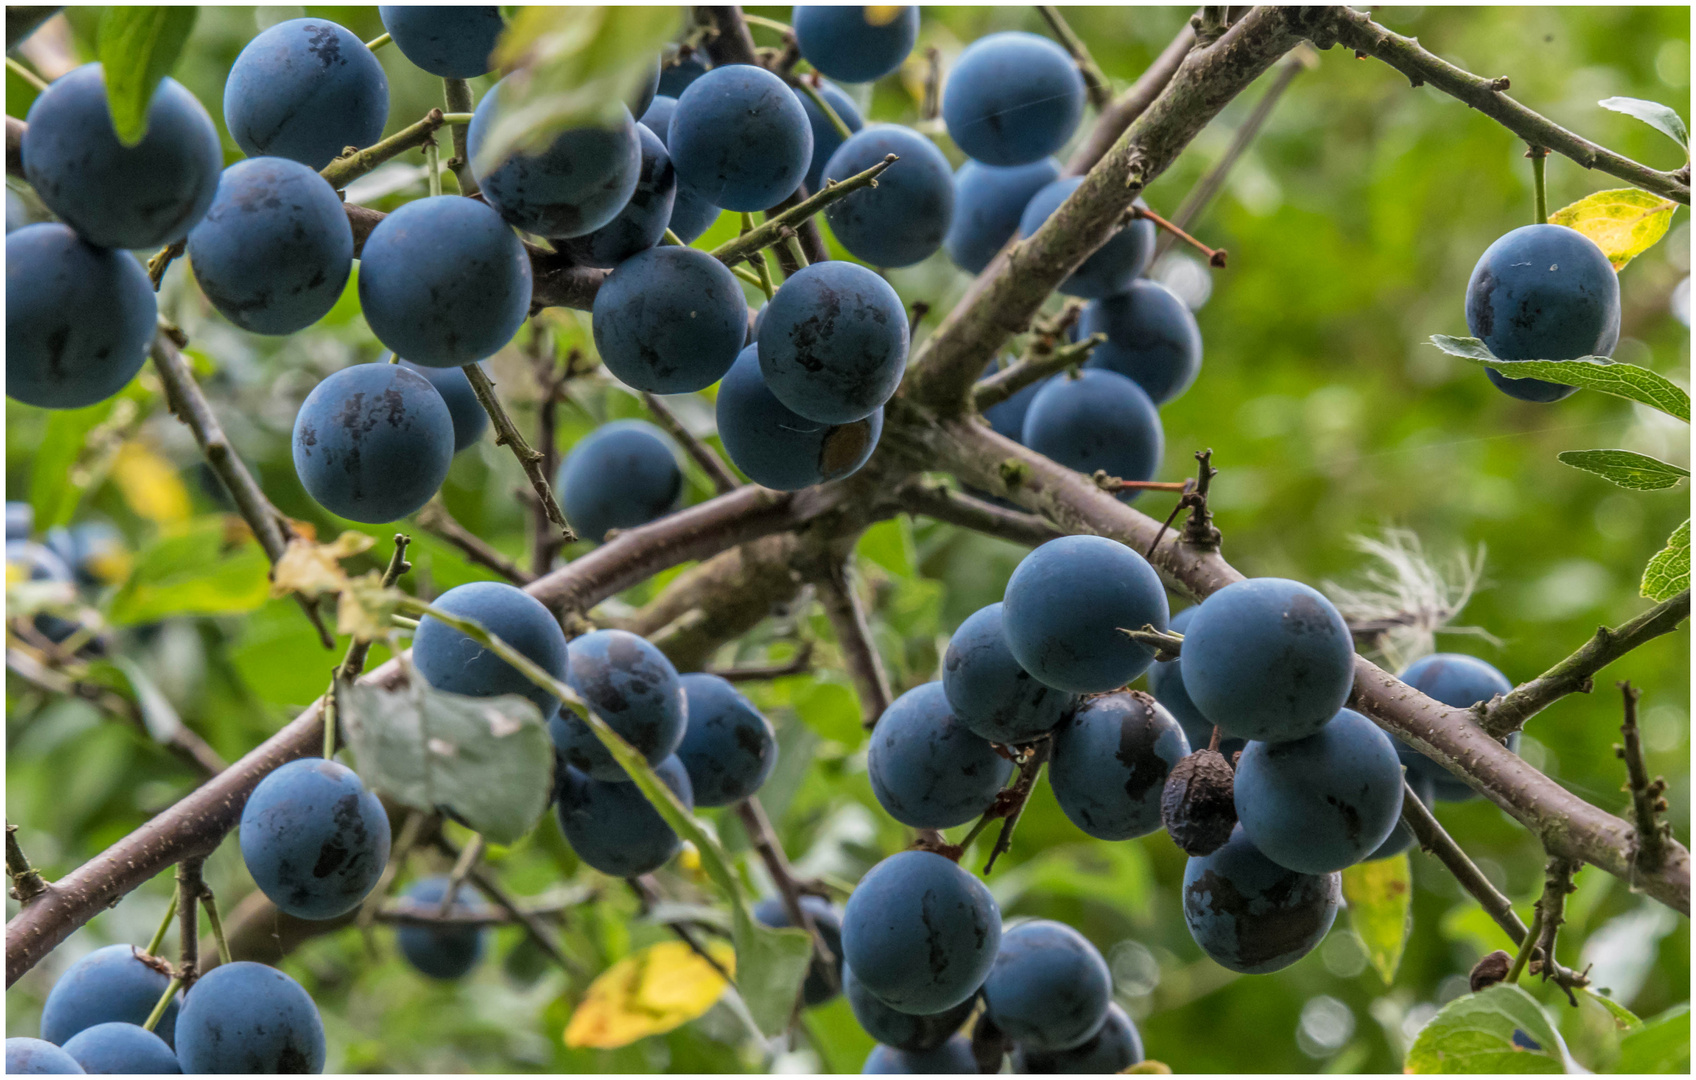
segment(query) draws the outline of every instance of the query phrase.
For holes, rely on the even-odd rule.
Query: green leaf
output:
[[[147,132],[147,111],[159,82],[171,71],[194,25],[198,10],[197,6],[108,6],[101,18],[97,33],[97,55],[103,66],[111,115],[119,140],[129,147],[138,144]]]
[[[1670,536],[1666,547],[1650,559],[1643,576],[1640,591],[1643,597],[1657,601],[1664,601],[1690,588],[1690,523],[1688,519]]]
[[[1628,97],[1616,96],[1597,102],[1601,107],[1637,118],[1667,135],[1688,151],[1689,147],[1689,136],[1686,126],[1675,110],[1668,106],[1652,101]]]
[[[1572,467],[1598,475],[1621,487],[1636,490],[1656,490],[1674,486],[1691,474],[1685,469],[1649,456],[1626,450],[1614,449],[1561,452],[1557,457],[1560,461]]]
[[[1419,1033],[1407,1053],[1403,1071],[1418,1074],[1453,1073],[1565,1073],[1568,1057],[1564,1043],[1537,1001],[1519,986],[1503,983],[1449,1002]]]
[[[226,516],[209,515],[168,527],[138,553],[132,573],[114,599],[107,616],[112,623],[123,625],[146,624],[171,616],[220,614],[252,611],[265,602],[269,594],[269,560],[245,528],[232,529]]]
[[[1625,1036],[1620,1042],[1620,1055],[1608,1071],[1615,1073],[1689,1073],[1691,1066],[1689,1004],[1685,1002],[1650,1020],[1637,1030]]]
[[[1526,360],[1508,361],[1495,357],[1480,339],[1434,335],[1430,342],[1448,354],[1481,363],[1513,378],[1537,378],[1598,391],[1642,403],[1688,423],[1690,419],[1690,396],[1685,390],[1653,371],[1630,364],[1610,362],[1606,357],[1586,357],[1565,361]]]
[[[561,132],[574,128],[617,124],[663,48],[681,28],[681,8],[669,6],[529,6],[520,9],[503,34],[494,56],[501,69],[517,69],[501,83],[499,115],[481,146],[477,167],[481,172],[496,166],[514,151],[543,149]]]
[[[174,737],[183,726],[178,712],[137,661],[121,654],[113,654],[111,663],[128,680],[144,723],[150,735],[156,742],[165,743]]]
[[[1643,1027],[1643,1021],[1628,1009],[1604,994],[1598,993],[1591,989],[1581,987],[1576,990],[1580,996],[1591,1001],[1608,1014],[1615,1027],[1625,1036]]]
[[[1342,890],[1348,905],[1350,923],[1366,950],[1370,962],[1387,987],[1392,984],[1411,928],[1411,870],[1406,853],[1347,867],[1342,874]]]
[[[1596,192],[1551,214],[1548,219],[1550,223],[1574,229],[1595,242],[1609,259],[1616,272],[1622,269],[1634,258],[1650,248],[1665,235],[1679,204],[1636,188],[1627,188]]]
[[[70,522],[85,487],[73,478],[74,468],[82,457],[90,432],[109,418],[120,401],[121,395],[80,409],[55,410],[50,413],[44,435],[32,454],[30,492],[36,531],[42,531]]]
[[[337,701],[346,720],[360,774],[370,786],[417,810],[430,811],[440,807],[451,809],[466,825],[496,844],[512,844],[527,834],[545,812],[552,789],[553,750],[539,710],[531,700],[515,695],[475,698],[440,692],[415,677],[405,690],[386,690],[366,683],[342,686]]]

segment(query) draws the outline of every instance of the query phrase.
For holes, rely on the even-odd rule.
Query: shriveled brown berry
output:
[[[1475,965],[1470,974],[1470,990],[1475,993],[1503,981],[1511,969],[1514,959],[1507,951],[1497,950],[1481,958]]]
[[[1237,820],[1233,797],[1233,772],[1225,758],[1215,750],[1200,750],[1179,761],[1170,772],[1163,789],[1161,801],[1162,816],[1166,829],[1179,848],[1194,856],[1209,855],[1226,843]]]

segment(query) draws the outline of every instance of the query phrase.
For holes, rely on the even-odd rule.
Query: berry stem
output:
[[[221,964],[228,964],[233,961],[214,895],[210,888],[203,884],[200,898],[206,914],[215,942]]]
[[[39,93],[47,90],[49,83],[12,56],[6,55],[5,60],[8,69],[29,84]]]
[[[442,195],[442,184],[440,168],[440,156],[438,146],[433,135],[424,145],[428,189],[430,197],[438,197]]]
[[[165,990],[142,1026],[146,1031],[153,1032],[162,1018],[171,1001],[183,985],[183,979],[179,974],[171,978]]]
[[[373,52],[382,48],[392,42],[392,37],[390,33],[386,32],[366,43],[366,47]]]
[[[772,280],[769,264],[762,251],[754,251],[750,257],[754,265],[758,285],[769,303],[775,293],[775,287]],[[745,237],[756,229],[752,213],[744,211],[741,215],[741,235]]]
[[[16,838],[17,827],[7,822],[5,826],[7,874],[13,879],[13,896],[23,905],[50,888],[39,872],[32,867]]]
[[[875,186],[876,178],[899,159],[891,153],[882,161],[862,172],[839,182],[827,182],[823,190],[776,214],[769,213],[762,224],[713,250],[711,255],[730,266],[750,256],[754,252],[778,243],[784,239],[785,230],[791,230],[789,239],[793,240],[793,229],[830,205],[862,187]],[[804,267],[808,263],[802,257],[798,264]]]
[[[1534,224],[1542,225],[1547,223],[1548,217],[1545,174],[1546,170],[1546,160],[1550,152],[1547,148],[1532,145],[1525,155],[1531,159],[1533,176],[1534,200]]]
[[[1522,973],[1526,967],[1540,935],[1543,917],[1543,909],[1539,906],[1535,911],[1531,926],[1519,945],[1517,954],[1505,980],[1508,983],[1517,984]]]
[[[850,139],[854,133],[840,116],[825,99],[809,78],[803,77],[795,80],[794,85],[801,90],[826,117],[842,140]],[[745,14],[745,18],[753,19]]]
[[[175,920],[179,902],[179,894],[174,888],[165,913],[160,925],[144,950],[151,956],[157,956],[169,929]]]
[[[1134,205],[1131,211],[1133,218],[1150,220],[1159,228],[1200,251],[1208,260],[1210,267],[1221,268],[1226,266],[1228,254],[1224,249],[1214,249],[1206,245],[1177,225],[1148,208]]]
[[[453,155],[447,164],[456,176],[461,196],[475,196],[480,191],[469,160],[467,128],[471,118],[474,101],[468,82],[462,79],[444,78],[444,123],[451,125]]]

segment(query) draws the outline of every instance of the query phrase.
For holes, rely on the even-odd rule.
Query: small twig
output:
[[[482,857],[486,848],[486,840],[482,834],[474,834],[471,842],[463,848],[449,876],[448,882],[438,907],[438,915],[446,916],[452,909],[464,882],[472,870],[476,868]]]
[[[1038,11],[1075,62],[1084,81],[1089,101],[1098,112],[1106,108],[1111,101],[1111,91],[1105,76],[1091,55],[1086,45],[1070,27],[1058,8],[1051,6],[1038,6]]]
[[[1178,659],[1181,653],[1183,635],[1175,632],[1158,630],[1151,625],[1146,624],[1140,628],[1118,628],[1120,633],[1132,640],[1154,651],[1156,660],[1162,662]]]
[[[792,230],[833,203],[864,187],[876,186],[876,178],[899,159],[891,154],[866,170],[839,182],[827,181],[823,190],[806,198],[795,205],[777,212],[768,211],[764,222],[752,230],[719,246],[710,253],[728,265],[733,265],[765,248],[780,244],[784,239],[784,230]]]
[[[551,489],[549,480],[542,468],[543,455],[531,448],[500,402],[488,377],[478,364],[470,364],[462,368],[497,432],[496,444],[509,447],[525,472],[550,521],[557,527],[568,543],[576,540],[577,536],[567,521]]]
[[[823,937],[810,914],[801,904],[802,892],[768,818],[756,795],[734,805],[737,815],[778,890],[791,925],[803,929],[812,937],[815,954],[824,961],[833,990],[837,988],[839,960]]]
[[[1019,767],[1020,771],[1014,785],[998,795],[998,802],[1003,804],[1001,815],[1005,821],[989,854],[983,870],[985,877],[990,874],[999,857],[1010,850],[1013,834],[1026,806],[1039,774],[1052,749],[1052,739],[1043,738],[1031,744]]]
[[[688,454],[701,468],[718,493],[723,494],[742,486],[728,467],[713,449],[689,431],[658,395],[643,391],[639,396],[661,427],[680,443]]]
[[[910,341],[916,334],[919,326],[931,310],[931,306],[923,301],[915,301],[910,305],[909,330]]]
[[[733,683],[737,682],[770,680],[804,673],[812,669],[813,641],[805,641],[792,659],[780,664],[738,666],[726,668],[705,668],[705,673],[714,675]]]
[[[47,891],[50,887],[41,874],[33,868],[16,838],[17,827],[8,821],[5,825],[7,874],[13,881],[11,892],[13,898],[24,904]]]
[[[363,672],[371,643],[355,638],[344,655],[343,661],[337,668],[332,680],[351,681]],[[381,581],[385,588],[392,587],[400,577],[411,570],[411,564],[404,558],[411,541],[407,534],[395,533],[393,539],[395,547]]]
[[[1175,482],[1128,480],[1107,475],[1104,470],[1097,470],[1093,477],[1096,486],[1102,490],[1111,493],[1126,491],[1150,491],[1184,493],[1190,491],[1195,481],[1190,480]]]
[[[695,954],[715,970],[727,983],[734,985],[734,977],[701,943],[690,928],[679,922],[668,921],[664,925]],[[626,879],[628,885],[638,898],[644,915],[661,900],[649,874]]]
[[[1631,794],[1635,835],[1633,857],[1634,869],[1649,874],[1659,869],[1664,861],[1666,840],[1670,834],[1670,826],[1659,819],[1658,814],[1666,812],[1669,807],[1664,797],[1667,782],[1661,777],[1650,779],[1645,763],[1637,717],[1637,703],[1641,694],[1628,681],[1618,682],[1624,698],[1624,721],[1621,727],[1623,743],[1615,746],[1615,755],[1625,762],[1628,775],[1628,789]]]
[[[1217,550],[1221,542],[1220,532],[1213,524],[1207,498],[1211,481],[1219,472],[1211,466],[1212,449],[1208,449],[1195,453],[1198,466],[1195,489],[1186,495],[1192,512],[1183,531],[1183,543],[1207,550]]]
[[[525,350],[531,361],[531,368],[539,391],[536,444],[542,456],[541,471],[550,478],[558,475],[559,459],[557,429],[558,406],[566,397],[566,384],[579,373],[578,366],[582,357],[581,350],[573,346],[567,353],[564,368],[560,367],[552,338],[538,321],[532,320],[530,336]],[[533,499],[528,501],[531,538],[531,571],[537,577],[550,571],[564,543],[554,530],[541,503]]]
[[[825,116],[840,138],[845,141],[851,138],[854,133],[809,79],[803,78],[795,80],[794,85],[804,93]]]
[[[366,43],[367,50],[375,51],[384,47],[392,42],[392,35],[386,32]]]
[[[1148,208],[1141,206],[1132,206],[1131,215],[1134,219],[1145,219],[1151,221],[1160,229],[1195,248],[1205,256],[1213,268],[1224,268],[1227,264],[1228,253],[1223,249],[1213,249],[1196,238],[1177,225]]]
[[[522,568],[457,522],[440,502],[438,496],[418,512],[418,522],[421,527],[460,550],[468,560],[493,571],[520,587],[526,586],[535,580],[535,576]]]
[[[273,566],[282,556],[292,535],[285,519],[265,496],[230,443],[177,347],[165,333],[156,335],[149,354],[166,392],[168,408],[191,430],[210,468],[222,483],[242,518],[247,522]],[[327,649],[334,648],[334,639],[322,621],[315,601],[296,593],[296,599],[319,634],[321,644]]]
[[[454,927],[490,927],[519,924],[507,911],[494,909],[472,910],[463,906],[442,915],[435,904],[424,904],[403,898],[376,912],[375,921],[382,924],[439,928]],[[593,890],[573,888],[565,891],[560,899],[534,901],[521,905],[523,911],[531,917],[556,919],[594,898]]]
[[[925,62],[926,66],[920,108],[920,119],[924,121],[935,121],[940,114],[940,105],[942,77],[940,52],[935,45],[927,45],[925,49]]]
[[[1007,509],[946,487],[939,483],[918,478],[903,485],[896,493],[898,502],[910,512],[1030,547],[1034,547],[1065,535],[1064,531],[1038,515]]]
[[[1649,640],[1672,631],[1689,617],[1690,593],[1688,589],[1615,628],[1600,627],[1586,644],[1550,669],[1487,706],[1479,723],[1493,738],[1502,739],[1522,727],[1526,720],[1563,697],[1573,693],[1589,693],[1593,687],[1592,675]]]
[[[191,987],[198,976],[199,958],[199,901],[205,886],[202,874],[204,861],[202,857],[190,857],[177,864],[176,876],[178,888],[179,958],[176,968],[177,974],[185,988]]]
[[[1107,340],[1105,333],[1096,332],[1078,341],[1057,345],[1050,343],[1045,348],[1040,338],[1022,359],[976,383],[973,389],[973,404],[980,412],[1006,400],[1025,387],[1066,369],[1084,363],[1094,349]]]
[[[1516,984],[1529,963],[1532,953],[1536,951],[1537,939],[1540,935],[1543,912],[1540,904],[1534,910],[1534,916],[1529,930],[1519,943],[1515,959],[1504,981],[1510,984]]]
[[[167,908],[160,925],[146,947],[145,951],[149,956],[158,957],[161,948],[170,928],[174,924],[179,902],[179,893],[173,888]]]
[[[456,177],[461,194],[465,196],[476,196],[480,191],[472,170],[468,150],[468,126],[455,124],[450,128],[454,154],[447,164]],[[462,79],[444,78],[444,98],[448,113],[469,113],[473,111],[474,101],[468,82]]]
[[[432,109],[423,119],[370,146],[337,158],[319,172],[334,188],[341,190],[355,180],[368,174],[384,163],[416,147],[434,145],[435,132],[445,124],[444,112],[440,109]]]
[[[1181,486],[1183,496],[1175,502],[1172,510],[1163,521],[1160,527],[1144,552],[1145,559],[1151,559],[1161,540],[1185,508],[1192,505],[1193,481],[1186,481]]]
[[[1565,920],[1564,911],[1567,896],[1576,890],[1573,878],[1582,866],[1580,862],[1559,857],[1551,857],[1546,865],[1544,890],[1536,906],[1536,921],[1539,931],[1536,937],[1536,950],[1542,960],[1541,969],[1544,982],[1555,977],[1555,949],[1558,933]],[[1571,1004],[1576,1007],[1577,1001],[1570,987],[1563,985]]]
[[[473,867],[466,877],[488,899],[523,926],[532,941],[576,982],[585,984],[591,976],[582,965],[565,954],[540,918],[520,905],[497,883],[480,868]],[[438,833],[434,840],[435,846],[457,861],[461,852],[450,840]]]
[[[867,615],[856,591],[849,580],[846,561],[827,553],[820,558],[811,575],[828,619],[836,636],[844,664],[855,686],[862,712],[862,722],[865,729],[871,730],[892,701],[893,696],[881,657],[872,641]]]

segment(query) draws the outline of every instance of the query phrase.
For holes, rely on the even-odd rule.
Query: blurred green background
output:
[[[1168,480],[1191,473],[1195,449],[1215,450],[1214,506],[1227,555],[1244,573],[1352,583],[1369,565],[1353,538],[1411,529],[1438,566],[1483,549],[1483,585],[1457,621],[1489,636],[1440,636],[1439,648],[1475,652],[1521,682],[1648,604],[1636,595],[1641,567],[1688,514],[1689,490],[1629,493],[1554,460],[1560,450],[1622,446],[1688,465],[1688,428],[1621,400],[1588,392],[1548,407],[1498,394],[1478,370],[1425,344],[1430,334],[1465,334],[1462,294],[1475,259],[1497,235],[1532,220],[1531,171],[1520,142],[1476,111],[1336,49],[1294,83],[1193,233],[1230,253],[1229,269],[1209,273],[1182,255],[1155,270],[1194,299],[1207,348],[1200,381],[1164,412]],[[1236,977],[1204,958],[1183,928],[1178,893],[1184,858],[1163,835],[1115,845],[1086,840],[1040,786],[1010,854],[989,880],[1008,915],[1058,917],[1078,927],[1109,956],[1119,998],[1141,1027],[1149,1056],[1184,1072],[1399,1071],[1406,1043],[1438,1006],[1465,992],[1471,963],[1507,942],[1433,859],[1414,853],[1413,936],[1392,986],[1370,968],[1345,916],[1315,953],[1276,976]],[[501,930],[492,961],[458,985],[432,985],[396,958],[387,930],[371,954],[354,931],[310,941],[285,962],[325,1013],[333,1071],[724,1071],[765,1067],[722,1003],[700,1020],[617,1051],[566,1050],[559,1035],[581,991],[513,929]],[[1595,104],[1615,94],[1662,101],[1689,118],[1689,8],[1384,8],[1375,17],[1474,73],[1511,76],[1513,96],[1571,129],[1658,169],[1678,166],[1678,150],[1653,129]],[[6,498],[34,501],[39,516],[116,523],[143,569],[156,541],[226,510],[148,370],[118,403],[54,416],[7,401]],[[800,604],[719,657],[720,664],[785,658],[803,637],[820,641],[818,671],[749,688],[780,730],[783,760],[762,798],[801,869],[850,879],[909,839],[870,796],[857,708],[816,605]],[[82,704],[44,698],[7,677],[7,819],[49,878],[68,872],[186,792],[195,780],[172,756]],[[246,597],[224,613],[171,617],[171,589],[144,626],[117,628],[115,639],[188,724],[233,761],[322,691],[330,661],[291,602]],[[178,265],[163,288],[160,308],[192,336],[191,358],[233,441],[280,509],[330,537],[349,526],[312,505],[293,474],[287,442],[297,404],[321,376],[381,354],[349,294],[319,327],[283,340],[245,335],[214,315]],[[1569,698],[1530,722],[1521,753],[1568,788],[1611,811],[1624,808],[1616,678],[1641,686],[1650,772],[1665,774],[1676,837],[1689,843],[1689,638],[1685,630],[1650,643],[1604,673],[1596,694]],[[1001,591],[1021,549],[944,526],[900,519],[868,531],[859,550],[878,643],[901,690],[935,677],[948,633]],[[1560,947],[1565,964],[1595,963],[1598,985],[1645,1018],[1689,1000],[1689,923],[1596,870],[1583,871]],[[569,912],[560,937],[591,972],[666,935],[619,885],[578,866],[549,820],[528,841],[490,856],[513,892],[539,894],[567,880],[600,881],[603,898]],[[1681,210],[1667,239],[1622,272],[1623,330],[1616,356],[1688,385],[1689,215]],[[370,39],[383,32],[375,8],[205,8],[175,74],[218,116],[224,77],[238,50],[261,28],[310,10]],[[458,520],[510,555],[524,556],[527,530],[513,458],[487,439],[456,460],[443,497]],[[170,894],[168,873],[80,932],[7,993],[8,1032],[33,1035],[44,992],[72,958],[103,943],[147,940]],[[1492,805],[1441,804],[1438,816],[1527,917],[1543,876],[1538,843]],[[1066,8],[1066,14],[1117,88],[1128,85],[1188,18],[1189,8]],[[808,1015],[806,1035],[776,1061],[778,1068],[857,1071],[870,1045],[841,1000]],[[926,8],[920,37],[948,62],[966,43],[992,30],[1046,30],[1031,8]],[[1271,79],[1263,79],[1213,123],[1146,197],[1167,214],[1220,154]],[[1582,1064],[1602,1069],[1615,1051],[1600,1007],[1567,1008],[1558,993],[1533,981]],[[591,377],[560,412],[562,449],[605,418],[644,415],[629,393]],[[932,305],[926,331],[964,290],[968,279],[940,256],[891,276],[905,299]],[[43,69],[91,58],[97,9],[70,9],[31,44]],[[413,528],[414,587],[429,595],[486,574],[422,531]],[[438,104],[440,87],[391,48],[379,53],[392,85],[391,132]],[[907,71],[860,95],[874,119],[916,123],[923,70],[916,54]],[[410,155],[361,182],[348,197],[383,208],[423,193],[419,155]],[[513,347],[489,363],[521,426],[532,431],[536,388],[525,358]],[[1547,169],[1551,209],[1620,183],[1553,156]],[[208,878],[228,909],[253,888],[229,842],[208,863]],[[554,310],[543,318],[559,348],[591,347],[586,314]],[[658,875],[674,900],[708,902],[697,873],[674,867]],[[711,431],[710,399],[672,402],[693,430]],[[24,116],[33,93],[9,72],[7,114]],[[733,849],[747,844],[730,816],[707,812]],[[370,560],[385,558],[392,527],[361,527],[381,540]],[[734,231],[727,216],[698,243],[708,248]],[[641,603],[669,574],[608,605]],[[1147,497],[1140,508],[1163,515],[1170,496]],[[788,8],[749,9],[783,21]],[[694,474],[692,500],[711,490]]]

